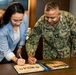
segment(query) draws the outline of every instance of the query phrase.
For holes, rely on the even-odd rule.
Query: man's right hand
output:
[[[38,61],[37,60],[36,58],[31,55],[33,54],[31,54],[28,59],[29,64],[34,64]]]

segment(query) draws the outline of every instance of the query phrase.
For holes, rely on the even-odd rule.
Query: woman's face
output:
[[[22,22],[24,15],[23,13],[16,13],[12,15],[11,18],[11,22],[13,27],[16,26],[20,26],[20,25]]]

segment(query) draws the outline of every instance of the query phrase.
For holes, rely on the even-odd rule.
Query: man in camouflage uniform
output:
[[[41,17],[36,23],[34,27],[35,28],[33,28],[28,40],[27,39],[26,48],[28,54],[28,56],[30,52],[34,54],[35,54],[35,52],[37,48],[39,40],[42,35],[43,39],[43,59],[49,59],[62,58],[66,58],[75,57],[76,49],[76,20],[74,16],[70,13],[65,11],[60,11],[58,6],[57,4],[53,2],[50,2],[46,4],[44,12],[44,15],[42,16]],[[35,60],[34,64],[37,61],[36,58],[33,57],[32,59],[29,55],[28,61],[31,63],[32,63],[34,62],[31,62]]]

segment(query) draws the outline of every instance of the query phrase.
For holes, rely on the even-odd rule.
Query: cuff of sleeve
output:
[[[20,48],[22,48],[22,46],[17,47]]]
[[[73,49],[72,54],[76,54],[76,50],[74,50]]]
[[[19,46],[23,46],[25,42],[23,41],[21,41],[19,45]]]
[[[4,57],[9,61],[10,61],[13,56],[14,56],[16,55],[12,52],[11,52]]]

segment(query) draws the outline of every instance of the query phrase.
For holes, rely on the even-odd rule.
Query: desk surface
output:
[[[66,63],[72,67],[68,69],[59,70],[56,70],[44,72],[40,72],[28,74],[19,74],[22,75],[76,75],[76,59],[70,58],[72,59],[57,59],[55,60],[60,60]],[[12,66],[14,64],[0,64],[0,75],[18,75],[16,71],[14,70]]]

